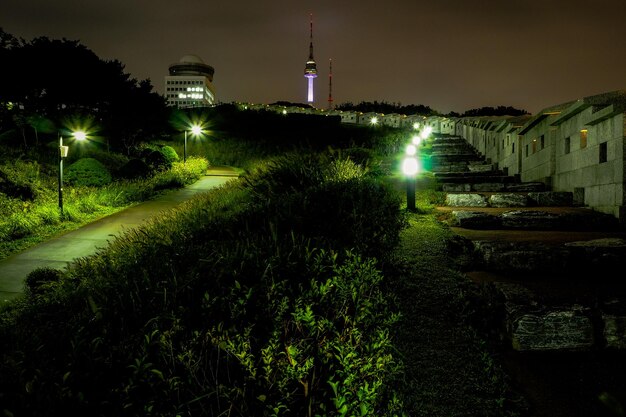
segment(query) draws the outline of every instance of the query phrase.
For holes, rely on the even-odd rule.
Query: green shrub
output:
[[[99,161],[93,158],[82,158],[69,166],[65,171],[64,179],[69,184],[77,186],[92,186],[99,187],[110,183],[112,179],[111,175],[107,168]]]
[[[6,223],[7,234],[8,240],[21,238],[30,235],[35,231],[38,224],[38,218],[21,212],[17,212],[19,213],[14,213],[9,216]]]
[[[171,164],[175,162],[179,161],[179,157],[173,147],[166,145],[160,148],[160,152],[164,155],[167,161]]]
[[[62,275],[62,271],[52,268],[46,267],[42,267],[34,270],[28,274],[25,280],[25,292],[32,296],[41,295],[50,289],[53,285],[57,283]]]
[[[52,225],[60,223],[60,212],[57,204],[47,203],[42,203],[33,210],[33,214],[41,219],[42,224],[48,225]]]
[[[140,159],[131,159],[118,170],[117,174],[120,178],[127,179],[132,179],[145,178],[151,175],[151,170],[147,163]]]
[[[28,162],[17,160],[12,163],[13,164],[0,166],[0,192],[12,197],[27,200],[34,200],[40,192],[41,183],[40,180],[40,165],[36,162]]]
[[[168,160],[166,156],[159,150],[156,150],[149,153],[149,155],[145,159],[145,161],[150,168],[155,171],[163,171],[172,167],[172,162]]]
[[[124,155],[119,153],[102,151],[102,150],[89,149],[83,152],[83,157],[88,158],[92,158],[96,159],[100,162],[111,172],[115,172],[118,170],[129,161],[128,157]]]

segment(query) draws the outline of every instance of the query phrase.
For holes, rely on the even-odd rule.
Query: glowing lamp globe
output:
[[[202,129],[201,127],[197,125],[193,125],[191,128],[191,133],[196,136],[202,133]]]
[[[406,155],[412,156],[416,155],[417,151],[416,145],[410,144],[408,145],[407,145],[405,153],[406,153]]]
[[[72,133],[72,135],[76,140],[81,141],[86,140],[86,136],[87,138],[86,132],[82,131],[76,131]]]
[[[404,175],[409,176],[414,176],[417,174],[418,170],[418,163],[417,158],[413,157],[407,157],[403,160],[402,169]]]

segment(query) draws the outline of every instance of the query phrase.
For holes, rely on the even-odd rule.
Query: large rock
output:
[[[560,310],[562,311],[532,312],[522,314],[514,318],[510,318],[511,338],[512,347],[519,351],[587,350],[594,346],[593,327],[591,319],[580,310]]]
[[[488,207],[487,199],[484,195],[476,194],[461,193],[459,194],[447,194],[446,199],[446,205],[454,207]]]
[[[471,191],[471,187],[472,188],[470,184],[456,184],[444,183],[442,186],[442,190],[445,192],[467,192]]]
[[[521,285],[512,283],[496,283],[496,287],[501,294],[504,301],[505,319],[505,328],[513,348],[520,351],[542,351],[587,350],[592,348],[595,344],[593,323],[590,309],[577,304],[560,306],[547,306],[543,299],[527,288]]]
[[[501,213],[502,226],[505,228],[532,230],[556,230],[562,228],[562,223],[561,218],[558,214],[535,210],[514,210]]]
[[[539,271],[546,273],[560,271],[564,269],[568,263],[568,252],[558,247],[552,248],[540,243],[514,242],[492,241],[474,241],[475,252],[480,256],[477,262],[482,265],[484,269],[491,271],[520,273],[518,272],[531,273],[535,273]]]
[[[501,226],[500,218],[486,213],[474,211],[452,211],[453,224],[456,226],[471,229],[499,229]]]
[[[570,192],[562,192],[545,191],[541,192],[529,192],[528,195],[529,200],[533,203],[533,205],[546,207],[550,206],[554,206],[569,207],[573,205],[573,194]]]
[[[525,194],[507,193],[498,193],[490,195],[488,203],[492,207],[526,207],[528,204],[528,199]]]
[[[528,182],[526,183],[511,183],[506,185],[506,190],[513,192],[527,192],[540,191],[544,191],[546,187],[544,183],[538,182]]]
[[[499,192],[504,190],[505,188],[505,184],[503,183],[485,182],[487,183],[475,183],[472,187],[473,191],[482,192]]]

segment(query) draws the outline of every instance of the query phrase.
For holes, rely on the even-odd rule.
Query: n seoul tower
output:
[[[313,79],[317,77],[317,73],[316,64],[314,60],[313,53],[313,28],[312,13],[310,16],[310,38],[309,57],[307,61],[305,66],[304,75],[308,80],[308,94],[307,99],[308,103],[313,103],[314,99],[313,88]]]

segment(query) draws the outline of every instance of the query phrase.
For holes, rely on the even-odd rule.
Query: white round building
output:
[[[201,107],[212,106],[215,102],[215,94],[213,83],[214,68],[212,66],[205,64],[201,58],[195,55],[184,55],[180,61],[169,66],[169,75],[165,77],[165,92],[168,106],[174,106],[180,108]]]

